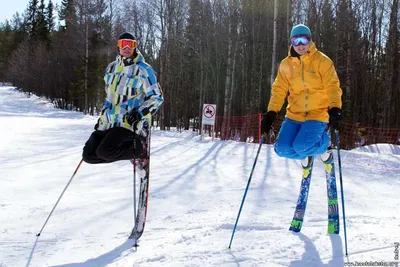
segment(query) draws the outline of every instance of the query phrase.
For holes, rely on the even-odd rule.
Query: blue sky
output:
[[[10,5],[9,0],[1,0],[2,6],[1,4],[0,13],[0,22],[4,22],[6,19],[10,20],[15,13],[18,12],[21,14],[24,12],[28,5],[29,1],[30,0],[12,0]],[[53,4],[60,4],[62,0],[52,0]],[[46,5],[48,1],[49,0],[45,0]],[[6,3],[3,2],[8,2]]]

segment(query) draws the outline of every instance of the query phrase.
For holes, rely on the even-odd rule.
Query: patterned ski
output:
[[[309,190],[311,179],[314,157],[308,157],[311,158],[310,163],[305,168],[303,165],[303,178],[301,184],[300,192],[295,211],[293,219],[290,226],[289,230],[295,232],[300,232],[302,225],[307,203]]]
[[[337,190],[335,173],[333,153],[330,157],[325,163],[323,161],[326,175],[327,190],[328,204],[328,234],[339,234],[339,214],[338,205]]]
[[[137,246],[137,242],[142,235],[144,230],[146,220],[148,203],[149,184],[150,156],[150,124],[149,120],[145,120],[140,122],[142,124],[138,133],[141,139],[141,140],[145,154],[143,157],[135,159],[134,162],[135,174],[140,180],[139,197],[136,217],[135,220],[135,224],[128,239],[134,240],[134,246]]]

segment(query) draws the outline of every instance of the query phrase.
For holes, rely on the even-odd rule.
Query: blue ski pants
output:
[[[275,152],[281,157],[293,159],[303,159],[309,156],[313,156],[321,154],[325,152],[329,144],[329,137],[326,129],[327,123],[313,120],[313,121],[298,122],[287,118],[285,118],[280,129],[277,140],[274,145]]]

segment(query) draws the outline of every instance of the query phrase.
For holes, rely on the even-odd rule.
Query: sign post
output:
[[[216,105],[214,104],[203,104],[202,117],[201,135],[201,139],[203,139],[204,135],[204,125],[210,125],[211,127],[211,131],[212,141],[214,141],[214,137],[215,133],[214,133],[216,113]]]

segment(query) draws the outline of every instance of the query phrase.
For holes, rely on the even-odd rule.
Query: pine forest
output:
[[[104,83],[103,76],[106,66],[115,59],[118,50],[116,44],[119,33],[130,31],[139,41],[139,49],[149,64],[156,70],[165,100],[156,118],[162,130],[177,127],[181,129],[198,129],[203,102],[217,104],[217,114],[221,116],[240,116],[266,112],[271,88],[280,61],[288,54],[290,28],[299,23],[304,23],[311,29],[313,41],[319,49],[333,60],[341,82],[345,122],[383,128],[400,128],[400,9],[398,0],[187,0],[64,0],[59,5],[45,0],[29,0],[24,14],[15,13],[11,20],[0,22],[0,82],[9,82],[29,94],[34,93],[47,98],[59,108],[75,110],[94,115],[101,109],[104,98]]]

